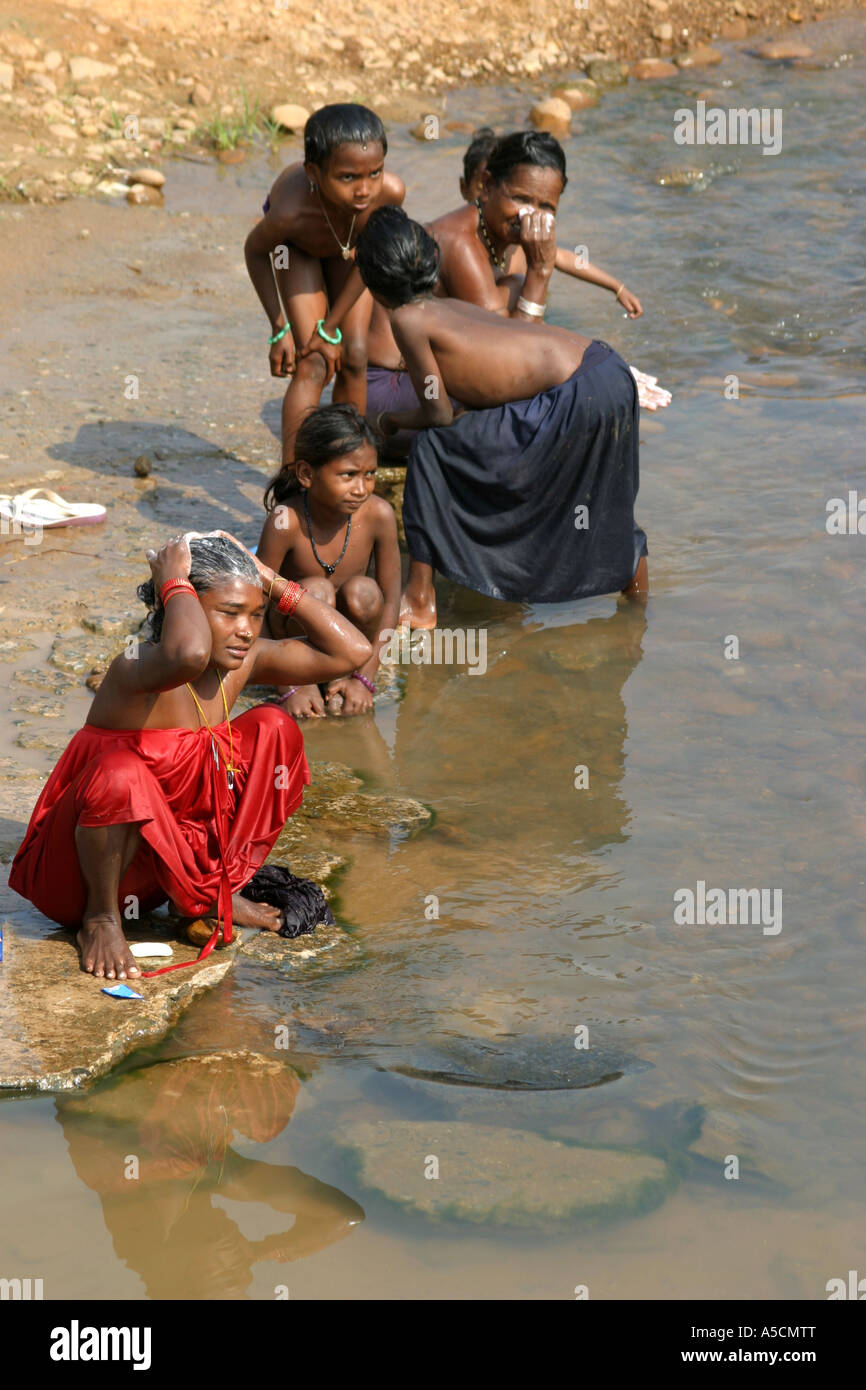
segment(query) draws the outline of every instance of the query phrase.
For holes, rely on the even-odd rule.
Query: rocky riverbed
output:
[[[223,0],[217,7],[204,0],[154,0],[136,10],[118,0],[69,0],[65,6],[42,0],[17,0],[0,19],[0,199],[48,202],[127,186],[130,202],[161,202],[159,164],[175,156],[239,162],[257,144],[285,145],[286,162],[300,155],[299,135],[307,113],[328,101],[359,101],[372,106],[391,124],[404,123],[430,138],[423,117],[433,115],[449,128],[448,93],[457,87],[503,81],[527,90],[526,112],[544,100],[592,102],[611,82],[663,79],[683,68],[712,66],[719,60],[715,40],[743,42],[770,61],[808,60],[810,49],[796,38],[798,25],[852,6],[833,0],[705,0],[697,7],[686,0],[609,0],[603,9],[575,0],[506,0],[491,10],[478,0],[462,5],[453,0],[370,0],[356,12],[325,11],[308,2]],[[559,134],[569,133],[562,106],[535,118]],[[589,78],[597,89],[574,84]]]

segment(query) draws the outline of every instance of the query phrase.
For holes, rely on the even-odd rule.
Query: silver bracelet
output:
[[[535,318],[544,318],[546,311],[546,305],[527,300],[521,295],[517,301],[517,309]]]

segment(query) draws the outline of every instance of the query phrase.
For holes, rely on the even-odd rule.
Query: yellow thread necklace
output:
[[[221,676],[218,670],[218,678],[229,736],[230,744],[230,755],[226,765],[226,776],[228,789],[233,790],[235,770],[233,759],[233,738],[227,703]],[[191,694],[201,721],[204,727],[210,732],[212,749],[215,762],[219,768],[219,744],[193,688],[191,684],[187,682],[187,687]]]

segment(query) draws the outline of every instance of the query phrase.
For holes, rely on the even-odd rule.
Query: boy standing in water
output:
[[[330,681],[325,699],[332,710],[346,716],[367,712],[372,708],[375,675],[380,663],[380,647],[397,626],[401,585],[401,564],[395,515],[387,501],[373,494],[377,465],[377,440],[370,426],[351,403],[325,406],[310,413],[297,433],[295,455],[270,482],[264,498],[268,514],[257,549],[258,559],[285,579],[297,580],[308,593],[337,609],[368,637],[374,651],[366,663],[348,676]],[[294,718],[323,716],[327,710],[317,684],[286,687],[279,700]],[[300,629],[271,603],[267,620],[271,635],[277,639],[301,635]],[[367,574],[372,560],[375,578]]]
[[[383,169],[388,140],[382,123],[375,113],[358,104],[333,104],[316,111],[305,125],[305,162],[291,165],[277,178],[264,205],[264,215],[246,239],[245,254],[248,272],[271,325],[269,358],[272,376],[293,377],[285,396],[282,413],[282,464],[293,458],[295,434],[306,413],[318,404],[322,390],[336,368],[333,400],[352,402],[362,413],[366,406],[367,334],[372,304],[369,294],[362,295],[341,318],[333,311],[353,267],[357,238],[374,209],[386,204],[401,204],[406,190],[401,180]]]

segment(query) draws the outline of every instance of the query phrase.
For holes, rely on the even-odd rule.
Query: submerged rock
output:
[[[676,1174],[657,1156],[609,1149],[572,1146],[513,1129],[493,1128],[466,1123],[384,1121],[356,1125],[335,1141],[348,1152],[360,1182],[400,1206],[430,1218],[522,1227],[621,1219],[643,1213],[660,1204],[677,1184]],[[425,1176],[435,1158],[438,1172],[435,1180]]]
[[[157,1040],[170,1030],[182,1010],[202,991],[217,984],[231,968],[237,949],[230,947],[196,967],[145,980],[133,978],[126,983],[144,996],[141,1000],[112,999],[101,991],[113,981],[95,979],[81,971],[71,934],[57,929],[36,935],[24,935],[6,921],[3,926],[5,987],[0,996],[0,1090],[68,1091],[77,1089],[105,1074],[146,1039]],[[133,928],[127,923],[128,940],[153,940],[157,931],[152,922]],[[187,943],[172,939],[173,961],[194,960],[198,951]]]
[[[387,1068],[399,1074],[456,1086],[467,1086],[501,1090],[570,1090],[599,1086],[618,1079],[627,1074],[648,1069],[650,1065],[638,1058],[600,1045],[581,1050],[574,1047],[573,1039],[561,1036],[513,1035],[493,1038],[445,1038],[437,1045],[422,1047],[408,1061]]]
[[[400,797],[385,793],[372,793],[361,790],[362,782],[345,764],[311,764],[312,784],[307,790],[301,807],[290,819],[275,846],[274,857],[294,865],[295,846],[307,835],[314,824],[324,823],[355,833],[401,833],[408,835],[428,824],[433,817],[429,808],[412,798]]]
[[[240,929],[239,954],[286,972],[301,968],[308,969],[320,960],[331,969],[357,965],[364,959],[362,946],[340,926],[320,923],[313,932],[294,938],[283,938],[272,932]]]

